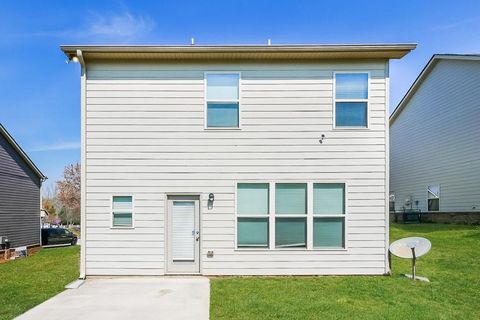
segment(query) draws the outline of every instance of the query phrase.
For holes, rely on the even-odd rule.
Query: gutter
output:
[[[34,163],[26,153],[15,140],[1,123],[0,124],[0,133],[20,156],[33,171],[40,179],[42,183],[48,179],[40,170]]]
[[[78,62],[81,67],[81,208],[80,206],[81,217],[80,226],[81,230],[80,247],[81,251],[80,256],[80,270],[79,279],[85,280],[86,276],[86,169],[85,171],[86,165],[86,125],[86,66],[82,50],[77,49],[74,55],[68,57],[69,61]]]
[[[165,59],[176,60],[209,59],[302,59],[310,60],[315,59],[399,59],[416,48],[416,44],[352,44],[280,45],[206,45],[202,46],[194,45],[124,45],[62,45],[61,49],[70,60],[77,57],[79,49],[83,54],[84,59]]]

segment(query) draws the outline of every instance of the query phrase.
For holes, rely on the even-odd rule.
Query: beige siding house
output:
[[[229,46],[62,46],[69,59],[79,61],[82,67],[82,237],[81,276],[98,275],[154,275],[177,274],[230,275],[279,275],[384,274],[388,272],[388,121],[389,59],[399,59],[413,49],[416,45],[388,45]]]
[[[443,55],[433,56],[390,118],[391,166],[390,192],[394,201],[392,205],[398,212],[404,209],[418,209],[424,212],[474,212],[480,210],[480,124],[480,55]]]

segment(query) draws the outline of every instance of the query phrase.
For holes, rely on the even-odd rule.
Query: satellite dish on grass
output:
[[[431,247],[431,243],[428,239],[420,237],[410,237],[396,240],[391,244],[389,249],[391,253],[398,257],[408,259],[412,259],[412,275],[405,274],[406,277],[423,281],[429,282],[428,278],[416,276],[416,259],[419,257],[424,255],[430,251]]]

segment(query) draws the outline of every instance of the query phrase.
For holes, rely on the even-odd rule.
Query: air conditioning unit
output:
[[[405,199],[404,203],[404,207],[407,209],[411,209],[412,207],[412,196],[410,195],[411,196],[407,196]]]

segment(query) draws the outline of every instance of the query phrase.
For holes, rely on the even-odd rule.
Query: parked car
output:
[[[66,229],[62,228],[44,228],[41,230],[42,238],[42,245],[51,245],[68,244],[75,245],[78,239],[77,236],[70,231]]]

